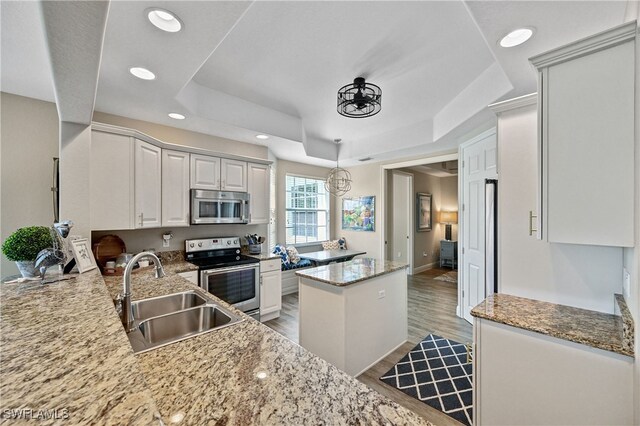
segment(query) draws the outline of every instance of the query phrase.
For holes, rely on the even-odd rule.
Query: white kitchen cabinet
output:
[[[91,142],[90,193],[90,221],[92,230],[114,230],[133,229],[134,209],[134,143],[132,137],[123,135],[98,131],[92,131]]]
[[[281,259],[261,260],[260,267],[260,320],[263,322],[279,317],[281,308],[282,298],[281,269],[280,270]]]
[[[247,162],[228,159],[221,159],[221,181],[220,188],[224,191],[228,191],[247,192]]]
[[[247,184],[248,192],[250,196],[250,207],[249,224],[268,224],[270,215],[269,205],[270,199],[270,166],[261,164],[247,163],[247,175],[248,173]]]
[[[134,176],[135,219],[134,228],[147,228],[160,227],[162,223],[161,218],[161,190],[162,178],[161,174],[162,160],[162,152],[161,148],[146,142],[137,139],[135,140],[134,169]]]
[[[185,271],[187,272],[178,273],[179,276],[186,279],[192,283],[196,285],[198,285],[198,271]]]
[[[634,247],[634,170],[635,58],[636,22],[626,24],[532,58],[531,62],[539,71],[539,137],[540,197],[539,214],[540,237],[549,242],[607,246]]]
[[[588,424],[633,425],[633,358],[517,328],[480,318],[474,318],[474,346],[473,369],[474,395],[474,425],[583,425]]]
[[[192,189],[215,190],[220,190],[221,186],[221,162],[220,158],[196,154],[190,154],[190,186]]]
[[[190,200],[189,196],[190,178],[190,154],[185,152],[162,149],[162,227],[189,226],[189,204]]]

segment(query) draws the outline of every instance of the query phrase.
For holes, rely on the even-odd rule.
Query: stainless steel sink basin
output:
[[[190,291],[142,300],[132,303],[135,329],[127,334],[132,347],[135,353],[140,353],[193,337],[241,322],[242,318],[223,307],[193,291]]]
[[[133,319],[139,321],[143,321],[147,319],[203,305],[207,304],[207,299],[201,296],[194,291],[188,291],[186,292],[171,294],[163,296],[140,300],[132,303],[132,309]]]
[[[204,306],[185,310],[171,314],[150,319],[140,323],[139,328],[145,340],[151,345],[157,345],[180,338],[188,337],[196,334],[200,334],[207,331],[220,328],[231,323],[233,319],[230,314],[221,311],[220,307],[214,306]]]

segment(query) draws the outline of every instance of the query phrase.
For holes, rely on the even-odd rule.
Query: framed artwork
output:
[[[418,232],[431,231],[432,229],[432,195],[424,193],[417,193],[416,200],[416,223]]]
[[[342,199],[342,230],[375,232],[375,196],[361,196],[363,197],[345,198]]]
[[[96,268],[97,266],[94,256],[91,249],[87,238],[72,240],[71,243],[74,258],[80,274],[85,272]]]

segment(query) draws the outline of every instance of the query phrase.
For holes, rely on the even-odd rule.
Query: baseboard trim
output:
[[[408,339],[399,344],[388,352],[372,363],[357,374],[352,377],[356,378],[365,372],[369,369],[376,364],[381,361],[396,350],[403,345],[408,342]]]
[[[280,315],[280,310],[277,311],[265,314],[260,316],[260,322],[263,322],[270,321],[270,320],[278,318]]]
[[[438,262],[433,262],[428,264],[417,267],[413,269],[413,274],[417,274],[433,268],[437,266],[440,263]]]

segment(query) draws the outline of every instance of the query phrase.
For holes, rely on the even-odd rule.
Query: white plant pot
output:
[[[35,261],[16,261],[17,268],[18,268],[23,278],[32,278],[37,276],[37,272],[35,268]]]

